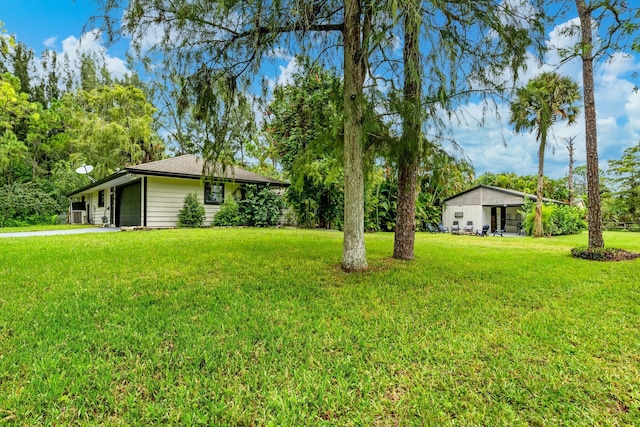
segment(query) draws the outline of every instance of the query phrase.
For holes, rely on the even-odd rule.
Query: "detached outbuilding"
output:
[[[490,231],[502,229],[509,233],[518,233],[522,222],[522,212],[526,198],[535,202],[537,196],[519,191],[484,185],[479,185],[468,190],[444,200],[443,209],[443,224],[452,229],[454,221],[458,222],[460,229],[464,228],[471,220],[474,230],[479,230],[484,225],[490,225]],[[561,201],[544,198],[544,202],[551,202],[559,204],[567,204]]]
[[[205,224],[210,224],[221,205],[226,200],[240,197],[242,186],[248,184],[269,185],[273,187],[287,187],[288,183],[247,171],[238,167],[232,167],[211,173],[203,173],[203,160],[196,156],[190,154],[129,167],[68,194],[72,200],[71,205],[70,220],[71,224],[91,224],[120,227],[127,226],[142,226],[156,228],[177,226],[178,215],[183,206],[185,196],[193,192],[205,206]]]

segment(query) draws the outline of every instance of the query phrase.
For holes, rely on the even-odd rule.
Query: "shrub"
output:
[[[202,226],[205,218],[205,209],[203,204],[199,200],[196,194],[187,194],[185,197],[183,207],[179,214],[179,218],[178,227],[189,227],[193,228]]]
[[[40,189],[32,183],[16,183],[11,185],[6,185],[0,188],[0,227],[8,226],[22,226],[40,224],[52,224],[52,218],[58,213],[60,208],[55,199],[48,193]]]
[[[284,207],[284,203],[281,197],[273,192],[269,186],[245,185],[243,189],[244,198],[238,202],[239,212],[244,221],[245,225],[260,227],[274,226],[278,224]]]
[[[548,203],[542,205],[542,218],[544,234],[548,236],[574,234],[578,234],[583,230],[587,228],[587,223],[584,218],[585,216],[585,210],[574,206],[560,205]],[[535,202],[528,200],[525,203],[523,226],[528,235],[532,235],[534,226],[535,214]]]
[[[299,182],[289,187],[286,192],[286,198],[296,216],[296,222],[300,227],[309,228],[340,228],[342,224],[344,202],[343,181],[342,174],[335,175],[325,167],[319,172],[314,169]]]
[[[220,209],[216,214],[213,221],[212,226],[235,226],[244,225],[245,222],[244,219],[240,213],[238,203],[234,200],[228,200],[222,205]]]

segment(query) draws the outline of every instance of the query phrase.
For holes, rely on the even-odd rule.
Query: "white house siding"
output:
[[[482,206],[478,205],[474,206],[466,205],[452,205],[451,201],[448,201],[444,207],[443,220],[444,226],[451,229],[454,219],[458,221],[460,229],[462,229],[466,226],[468,221],[473,221],[473,225],[474,229],[481,229],[484,218],[484,211]],[[455,218],[455,213],[462,213],[462,217]],[[489,212],[489,219],[490,217],[490,210]]]
[[[473,221],[474,230],[479,230],[484,225],[491,225],[491,208],[496,206],[496,224],[502,224],[501,211],[499,208],[506,207],[506,211],[507,217],[505,222],[507,232],[515,232],[517,225],[522,220],[518,216],[524,202],[524,197],[488,188],[480,187],[447,200],[443,209],[443,221],[445,226],[451,227],[454,220],[458,220],[461,230],[467,223],[467,221]],[[462,218],[456,218],[455,216],[455,212],[462,213]]]
[[[475,228],[478,229],[482,229],[482,226],[487,225],[491,225],[491,207],[487,206],[483,206],[482,209],[482,222],[477,224]],[[499,214],[500,216],[499,210],[497,214],[498,216],[498,224],[500,223],[499,220]],[[490,229],[490,231],[494,231],[491,228]]]
[[[99,198],[99,191],[92,192],[86,195],[85,196],[85,201],[89,209],[88,224],[101,225],[104,223],[102,218],[106,215],[108,223],[110,220],[110,201],[111,201],[109,188],[105,188],[103,191],[105,192],[104,204],[103,208],[98,206]]]
[[[157,177],[147,177],[147,227],[176,227],[178,220],[178,215],[184,204],[184,199],[187,194],[194,193],[198,196],[199,201],[205,205],[205,218],[204,225],[210,225],[215,215],[220,210],[220,205],[210,205],[204,204],[204,186],[201,180],[197,179],[188,179]],[[236,183],[225,183],[225,200],[229,200],[233,197],[233,193],[240,185]],[[144,216],[144,209],[142,213]]]

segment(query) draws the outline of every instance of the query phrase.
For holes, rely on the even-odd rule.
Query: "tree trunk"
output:
[[[537,192],[534,224],[533,237],[543,237],[544,233],[542,219],[543,190],[544,178],[543,167],[544,169],[544,158],[546,143],[546,133],[542,132],[539,150],[539,166],[538,171]]]
[[[362,150],[363,146],[363,132],[362,128],[363,112],[362,102],[365,66],[360,34],[361,30],[361,9],[359,0],[346,0],[343,36],[344,52],[344,175],[345,182],[344,187],[345,196],[344,211],[344,234],[342,268],[346,271],[361,271],[367,268],[366,254],[364,242],[364,183]]]
[[[568,141],[569,161],[568,181],[569,201],[569,205],[572,206],[574,205],[574,191],[573,178],[574,174],[573,170],[575,149],[573,143],[574,137],[570,137]]]
[[[591,12],[587,7],[584,0],[575,0],[581,25],[582,47],[583,93],[585,117],[585,137],[587,172],[588,218],[588,226],[589,232],[588,243],[589,249],[604,248],[602,229],[602,218],[600,196],[599,169],[598,161],[596,115],[594,89],[592,45],[592,31]]]
[[[398,180],[397,211],[393,257],[398,259],[409,260],[414,258],[415,229],[415,222],[417,187],[418,163],[420,145],[421,117],[421,82],[419,60],[419,34],[420,22],[419,7],[411,2],[407,2],[411,5],[404,11],[404,45],[403,50],[404,72],[404,84],[403,133],[400,144],[398,167]]]
[[[415,226],[417,170],[418,162],[416,158],[411,159],[400,159],[399,165],[399,169],[396,222],[393,257],[397,259],[409,260],[414,258]]]

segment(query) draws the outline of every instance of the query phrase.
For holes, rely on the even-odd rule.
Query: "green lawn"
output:
[[[31,425],[157,425],[302,426],[484,425],[489,426],[640,425],[640,260],[600,264],[571,258],[569,248],[586,244],[586,235],[544,239],[418,234],[415,262],[390,260],[394,235],[379,233],[366,236],[370,272],[347,275],[340,270],[342,235],[336,232],[294,230],[202,229],[0,239],[0,424]],[[605,233],[606,244],[640,252],[640,234]]]
[[[40,231],[61,230],[83,228],[91,228],[98,227],[95,225],[76,225],[62,224],[60,225],[37,225],[21,227],[0,227],[0,233],[28,232]]]

